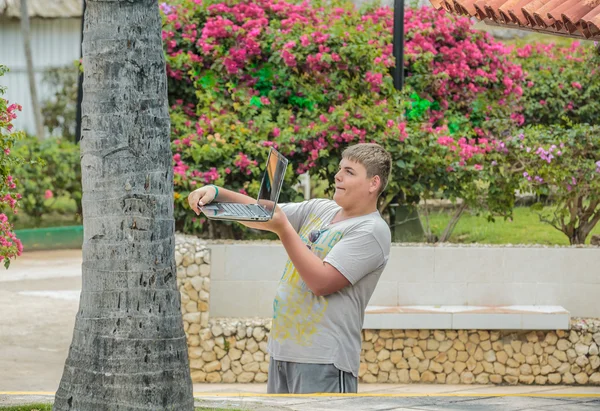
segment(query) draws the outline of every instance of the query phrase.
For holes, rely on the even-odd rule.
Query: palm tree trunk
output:
[[[169,134],[170,125],[167,98],[166,73],[161,38],[161,23],[157,0],[87,0],[83,45],[84,89],[82,112],[81,150],[84,228],[82,290],[71,346],[55,401],[54,410],[193,410],[192,385],[189,370],[186,336],[183,329],[174,255],[173,174]]]
[[[24,51],[26,62],[32,107],[33,111],[36,131],[36,137],[40,140],[45,139],[43,123],[43,119],[37,93],[37,88],[35,80],[35,75],[31,47],[30,22],[27,4],[27,0],[21,0],[21,28],[24,44]]]

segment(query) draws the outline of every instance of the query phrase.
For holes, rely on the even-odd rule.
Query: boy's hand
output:
[[[276,206],[274,215],[270,223],[272,224],[273,232],[279,235],[289,225],[289,221],[286,215],[279,206]]]
[[[279,235],[287,228],[289,221],[284,213],[279,206],[276,206],[274,215],[272,219],[266,222],[240,222],[244,225],[251,228],[272,232]]]
[[[217,192],[215,186],[204,186],[190,193],[187,198],[191,209],[198,215],[200,214],[199,208],[207,204],[208,204],[214,200]]]

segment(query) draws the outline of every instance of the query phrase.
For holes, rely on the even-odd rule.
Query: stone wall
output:
[[[364,330],[359,378],[362,383],[409,383],[413,382],[459,384],[577,384],[600,385],[600,322],[592,320],[573,320],[572,330],[519,332],[475,330]],[[266,382],[268,369],[267,342],[271,324],[270,319],[209,318],[210,282],[210,251],[204,242],[194,237],[177,236],[176,255],[178,284],[181,292],[183,321],[188,341],[191,374],[193,382],[232,383]]]
[[[600,342],[600,333],[594,334],[588,331],[561,331],[516,333],[479,330],[365,330],[363,334],[363,350],[359,375],[362,382],[383,382],[406,383],[414,382],[458,384],[549,384],[600,384],[600,360],[598,346]]]

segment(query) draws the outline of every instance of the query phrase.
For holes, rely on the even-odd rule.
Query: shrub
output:
[[[570,46],[566,47],[553,44],[527,44],[514,50],[515,59],[523,68],[526,73],[526,85],[522,102],[526,124],[539,125],[546,125],[559,124],[564,126],[571,123],[584,123],[593,124],[597,122],[597,118],[600,111],[600,103],[596,97],[600,94],[600,57],[593,46],[583,45],[578,42],[573,42]]]
[[[69,141],[75,141],[76,125],[77,91],[78,69],[74,66],[68,66],[64,67],[50,69],[44,72],[44,83],[53,93],[52,97],[42,102],[42,113],[44,120],[44,125],[48,130],[51,135],[57,135]]]
[[[43,216],[51,211],[53,202],[46,200],[62,197],[68,197],[76,201],[77,207],[77,217],[81,216],[81,201],[82,195],[80,157],[80,151],[78,145],[61,138],[48,138],[41,141],[29,135],[16,145],[15,152],[27,161],[15,167],[14,176],[18,178],[21,187],[22,197],[19,207],[38,224]]]
[[[468,185],[466,178],[485,178],[478,166],[500,131],[510,125],[503,119],[519,99],[521,74],[519,67],[508,60],[508,51],[487,35],[471,31],[469,20],[452,18],[430,8],[407,11],[407,87],[404,93],[395,91],[389,71],[394,64],[392,53],[392,12],[388,7],[368,7],[358,12],[351,3],[339,1],[296,4],[266,0],[227,2],[179,0],[160,5],[164,16],[163,34],[169,80],[176,191],[176,218],[179,229],[203,231],[203,219],[190,219],[184,197],[199,184],[214,183],[256,196],[260,171],[268,146],[273,145],[290,158],[292,164],[283,195],[284,201],[299,198],[291,187],[298,173],[309,171],[332,181],[343,147],[360,142],[375,141],[387,148],[394,157],[394,175],[381,205],[382,212],[390,202],[398,198],[414,201],[429,191],[445,190],[459,196]],[[456,143],[457,149],[437,142],[444,133]]]
[[[599,137],[600,127],[583,124],[568,124],[564,126],[532,126],[527,128],[510,142],[515,172],[520,175],[523,189],[532,191],[544,197],[552,193],[553,203],[551,213],[543,212],[543,203],[537,203],[534,208],[539,211],[540,220],[549,224],[566,235],[571,244],[584,244],[589,234],[600,220],[600,141]]]
[[[5,88],[0,86],[0,135],[2,152],[0,154],[0,205],[16,214],[17,210],[17,203],[21,196],[16,190],[18,181],[12,176],[12,169],[23,160],[10,151],[17,140],[23,137],[23,132],[14,131],[12,122],[16,117],[16,112],[21,110],[21,107],[16,103],[11,104],[1,96],[5,93]],[[4,262],[6,269],[10,264],[10,259],[15,257],[21,255],[23,247],[21,243],[15,235],[13,231],[13,227],[5,213],[0,213],[0,257],[4,258]],[[0,65],[0,77],[6,73],[7,67]]]
[[[523,72],[520,65],[514,63],[510,55],[511,49],[501,42],[495,40],[487,33],[473,29],[471,20],[464,18],[457,18],[443,11],[427,7],[406,10],[406,45],[405,45],[407,84],[423,98],[431,102],[431,116],[436,125],[447,124],[450,132],[467,138],[488,137],[497,137],[498,133],[505,130],[515,123],[519,124],[524,120],[519,112],[520,107],[518,103],[523,92]],[[385,9],[384,17],[389,36],[393,23],[391,10]],[[393,41],[390,37],[383,40],[389,45]]]

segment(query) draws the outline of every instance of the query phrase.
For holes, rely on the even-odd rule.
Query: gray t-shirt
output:
[[[270,357],[282,361],[321,364],[333,364],[340,370],[358,375],[361,349],[361,332],[364,319],[364,312],[389,257],[391,238],[390,229],[378,212],[341,221],[330,225],[333,218],[341,209],[334,201],[321,199],[280,205],[283,211],[304,242],[308,244],[308,234],[313,230],[327,228],[312,246],[312,252],[334,267],[352,284],[328,296],[316,296],[308,288],[289,259],[286,265],[273,302],[274,313],[268,346]]]

